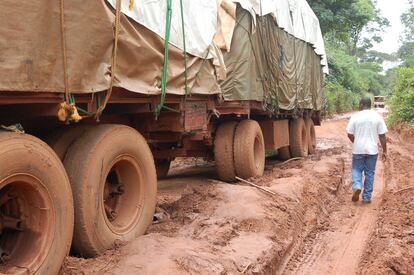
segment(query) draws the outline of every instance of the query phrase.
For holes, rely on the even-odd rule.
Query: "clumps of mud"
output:
[[[66,274],[223,274],[239,273],[252,274],[274,273],[283,268],[286,261],[291,255],[294,248],[306,238],[307,234],[315,229],[322,230],[329,215],[330,210],[335,201],[336,193],[342,182],[343,162],[338,150],[328,157],[322,151],[314,161],[310,158],[286,163],[277,162],[267,167],[264,178],[252,179],[256,184],[264,186],[277,194],[269,195],[253,187],[239,184],[227,184],[205,178],[180,178],[175,176],[171,181],[172,186],[165,185],[168,192],[160,190],[157,208],[157,212],[162,214],[162,221],[152,225],[148,230],[147,234],[124,246],[108,252],[104,255],[95,259],[68,258],[62,272]],[[174,191],[174,183],[178,189]]]
[[[398,140],[399,137],[394,136],[391,141],[392,146],[389,153],[390,157],[386,171],[386,191],[380,211],[377,224],[368,246],[361,260],[360,269],[362,274],[414,274],[414,190],[413,186],[414,172],[412,168],[414,150],[406,143]]]
[[[148,230],[146,235],[138,237],[135,241],[116,248],[95,259],[87,259],[68,257],[62,270],[62,274],[244,274],[274,274],[283,270],[299,248],[320,231],[329,230],[329,215],[338,203],[338,190],[344,189],[344,145],[336,136],[337,130],[327,127],[324,133],[328,138],[318,139],[324,145],[311,157],[286,163],[279,161],[268,161],[264,177],[249,180],[272,191],[277,195],[269,195],[253,187],[240,184],[227,184],[212,179],[216,177],[211,163],[198,159],[189,160],[179,159],[173,162],[169,178],[159,183],[158,201],[156,222]]]

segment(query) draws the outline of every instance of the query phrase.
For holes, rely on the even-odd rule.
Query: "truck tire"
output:
[[[291,157],[290,150],[289,146],[287,146],[285,147],[279,148],[278,151],[278,158],[281,160],[289,160]]]
[[[244,179],[263,175],[265,163],[265,150],[263,134],[259,124],[253,120],[243,120],[238,125],[235,132],[234,143],[234,159],[236,175]]]
[[[305,121],[305,124],[308,137],[308,150],[309,154],[314,154],[316,149],[316,139],[314,123],[312,119],[311,118],[307,118]]]
[[[171,162],[171,160],[163,159],[157,159],[159,160],[155,160],[155,164],[157,176],[157,179],[161,179],[165,178],[168,174],[170,168]]]
[[[290,144],[290,152],[292,157],[306,157],[308,154],[308,137],[304,120],[303,118],[299,118],[291,121],[289,126]]]
[[[135,130],[129,127],[121,125],[104,125],[93,126],[70,146],[66,155],[64,162],[74,192],[75,216],[75,223],[72,249],[77,253],[86,257],[93,257],[112,247],[118,242],[130,241],[143,234],[152,221],[156,202],[157,183],[155,166],[151,151],[145,139]]]
[[[234,160],[234,156],[233,145],[235,132],[238,122],[232,121],[230,122],[226,122],[220,125],[217,130],[215,135],[214,146],[214,153],[216,169],[219,179],[226,182],[230,182],[235,181],[236,172],[235,171]]]
[[[67,150],[73,142],[88,130],[88,129],[93,126],[89,125],[78,125],[71,127],[66,127],[58,130],[48,137],[46,141],[48,145],[52,148],[61,160],[63,161],[66,154]]]
[[[66,172],[60,160],[47,144],[32,136],[23,134],[0,132],[0,233],[1,253],[0,269],[2,274],[58,274],[62,264],[69,251],[72,239],[74,219],[72,193]]]

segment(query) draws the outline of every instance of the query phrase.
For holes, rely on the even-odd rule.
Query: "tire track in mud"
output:
[[[315,154],[306,159],[294,161],[284,164],[279,161],[268,161],[264,177],[250,179],[255,183],[275,192],[278,196],[269,196],[252,187],[238,184],[232,185],[210,180],[215,178],[214,170],[210,163],[202,162],[200,167],[194,160],[180,161],[173,164],[173,173],[166,179],[159,183],[158,208],[166,218],[160,223],[154,224],[148,229],[147,234],[128,244],[107,252],[102,256],[94,259],[68,258],[61,274],[240,274],[274,274],[285,266],[289,258],[300,259],[297,250],[302,250],[304,242],[309,247],[319,247],[314,254],[311,249],[305,249],[307,262],[315,262],[324,249],[323,234],[317,234],[329,230],[328,218],[340,205],[338,201],[345,191],[347,169],[343,167],[349,166],[349,157],[346,153],[349,145],[345,135],[340,134],[345,127],[346,120],[327,122],[320,129],[318,142],[319,148]],[[286,270],[292,267],[289,262]]]
[[[358,273],[358,266],[365,248],[376,223],[385,188],[384,177],[385,166],[382,162],[378,160],[372,203],[367,205],[361,202],[353,203],[351,200],[351,187],[350,170],[351,162],[349,157],[346,164],[347,170],[347,182],[345,187],[348,190],[338,197],[340,204],[337,209],[330,214],[329,225],[325,230],[318,231],[311,234],[305,239],[303,244],[289,262],[282,274],[354,274]]]
[[[376,225],[375,230],[371,236],[369,244],[365,250],[359,266],[359,274],[371,274],[375,275],[390,274],[414,274],[414,191],[413,187],[414,171],[411,166],[414,160],[414,129],[406,128],[394,129],[389,136],[389,160],[387,161],[386,178],[386,189]]]

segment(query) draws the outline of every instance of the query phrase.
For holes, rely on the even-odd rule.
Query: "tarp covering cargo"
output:
[[[324,73],[329,73],[324,43],[322,34],[318,19],[309,5],[306,0],[231,0],[232,2],[239,3],[244,9],[249,11],[254,16],[255,14],[260,16],[271,15],[276,21],[279,27],[295,37],[310,44],[318,55],[321,56],[321,64]],[[229,0],[221,0],[224,1],[231,1]]]
[[[249,100],[264,101],[267,108],[276,111],[280,109],[290,110],[298,108],[321,109],[321,83],[323,76],[320,69],[327,70],[325,54],[318,21],[304,0],[182,0],[182,9],[179,1],[173,1],[167,84],[166,92],[181,95],[186,94],[185,73],[188,78],[188,92],[194,94],[223,94],[224,100]],[[110,85],[114,44],[114,13],[115,0],[84,1],[80,0],[62,1],[66,4],[61,8],[61,1],[44,0],[22,1],[2,0],[0,6],[0,91],[19,91],[64,92],[66,76],[68,80],[68,91],[72,93],[90,93],[107,90]],[[150,95],[160,95],[164,51],[166,0],[140,1],[122,0],[121,18],[114,85],[135,92]],[[214,40],[222,49],[226,58],[227,79],[219,85],[217,76],[225,66],[219,62],[221,54],[214,45]],[[184,64],[184,38],[187,43],[187,70]],[[237,10],[237,21],[235,2],[245,8]]]
[[[81,0],[64,1],[64,32],[61,31],[61,12],[60,1],[52,0],[17,1],[3,0],[0,3],[0,74],[2,78],[0,82],[0,91],[27,91],[64,92],[64,57],[62,47],[62,36],[66,42],[68,90],[73,93],[90,93],[108,89],[110,81],[110,67],[114,42],[114,11],[106,0],[85,1]],[[162,37],[123,14],[121,20],[115,78],[115,85],[131,91],[147,94],[160,94],[160,89],[164,50],[164,41]],[[220,92],[212,62],[192,54],[188,54],[188,87],[190,92],[196,94],[215,94]],[[185,94],[185,71],[183,51],[170,44],[167,93]],[[210,30],[209,34],[203,35],[204,45],[211,44],[216,29],[217,4],[208,5],[216,9],[207,13],[213,19],[204,23],[204,29]],[[181,29],[181,21],[175,19],[172,31]],[[135,9],[143,5],[152,6],[136,0]],[[191,52],[201,49],[189,43]],[[123,7],[131,2],[123,0]],[[197,1],[201,9],[206,6]],[[154,14],[162,10],[153,10]],[[191,39],[191,31],[187,32]],[[180,14],[174,15],[180,19]],[[197,26],[192,26],[194,32]],[[165,28],[164,21],[161,28]],[[155,1],[160,5],[161,1]],[[211,41],[207,42],[209,36]]]
[[[277,26],[276,22],[271,15],[252,17],[251,13],[239,6],[237,9],[236,24],[233,35],[230,51],[224,51],[224,57],[227,68],[227,79],[220,83],[225,100],[250,100],[263,101],[268,109],[275,112],[279,109],[290,110],[297,108],[320,110],[322,106],[322,80],[321,57],[317,55],[311,45],[291,35]]]

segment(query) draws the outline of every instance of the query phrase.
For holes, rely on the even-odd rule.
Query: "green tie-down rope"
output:
[[[163,108],[171,111],[180,112],[178,111],[164,106],[165,102],[166,93],[168,62],[168,49],[170,33],[171,28],[172,8],[172,0],[167,0],[167,10],[166,21],[165,42],[164,61],[162,73],[161,88],[161,96],[160,103],[156,109],[156,117],[158,117],[160,113]],[[186,49],[185,28],[184,19],[183,2],[184,1],[180,0],[181,18],[183,39],[184,57],[184,65],[185,69],[184,73],[185,81],[185,97],[188,93],[188,86],[187,63],[187,53]]]
[[[156,117],[158,117],[161,111],[164,106],[166,93],[167,75],[168,61],[169,43],[171,26],[172,10],[172,0],[167,0],[166,26],[165,33],[164,55],[164,60],[162,72],[161,87],[161,96],[159,105],[157,106],[155,111],[156,113]]]
[[[73,104],[77,110],[87,116],[92,116],[93,114],[78,106],[76,106],[75,98],[74,95],[69,93],[69,100],[70,104]]]

